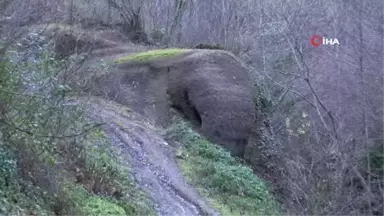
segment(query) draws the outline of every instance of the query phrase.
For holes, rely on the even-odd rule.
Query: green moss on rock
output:
[[[130,55],[118,59],[114,62],[121,64],[121,63],[125,63],[129,61],[144,61],[156,59],[161,58],[165,58],[174,56],[190,51],[190,49],[185,49],[173,48],[171,49],[166,49],[152,50],[144,52],[141,52],[136,54]]]

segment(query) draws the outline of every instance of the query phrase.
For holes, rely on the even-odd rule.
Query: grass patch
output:
[[[174,48],[170,49],[164,49],[152,50],[131,55],[117,59],[116,62],[117,63],[122,64],[120,63],[125,63],[129,61],[139,61],[139,62],[151,60],[161,58],[171,57],[174,56],[190,51],[190,49],[185,49]]]
[[[77,214],[82,213],[80,214],[87,215],[115,215],[117,216],[126,215],[125,209],[116,204],[110,199],[106,197],[97,196],[90,193],[83,187],[80,185],[76,185],[68,183],[65,189],[66,192],[72,200],[74,204],[76,204],[80,212],[77,212]]]
[[[270,192],[269,193],[268,187],[264,181],[256,176],[250,168],[231,156],[229,152],[218,146],[210,143],[191,129],[190,125],[178,119],[177,122],[172,125],[167,132],[167,138],[178,141],[182,144],[181,150],[182,152],[180,162],[187,179],[197,187],[201,193],[207,196],[213,206],[219,210],[224,215],[276,215],[280,213],[279,206]]]
[[[87,139],[86,152],[90,152],[87,155],[87,161],[79,167],[76,171],[77,180],[80,184],[85,186],[88,192],[92,194],[101,194],[104,196],[97,196],[87,201],[86,206],[91,206],[96,205],[100,206],[99,213],[101,213],[96,215],[104,215],[107,211],[112,213],[108,215],[153,215],[155,214],[145,193],[137,189],[134,180],[130,178],[130,173],[128,168],[122,163],[123,159],[118,156],[118,149],[114,149],[105,135],[103,131],[99,129],[90,134]],[[119,214],[122,213],[121,208],[125,213],[123,214]],[[75,164],[82,164],[78,162]]]
[[[97,197],[92,197],[88,199],[87,199],[85,207],[87,209],[87,213],[91,215],[106,215],[121,216],[126,215],[125,210],[121,207],[111,202],[104,198],[99,197],[95,196]]]

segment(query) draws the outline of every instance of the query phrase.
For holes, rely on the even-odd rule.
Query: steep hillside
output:
[[[296,215],[384,215],[383,147],[384,83],[383,68],[384,0],[313,1],[301,0],[245,1],[227,0],[0,0],[0,215],[82,215],[93,214],[136,215],[201,214],[205,211],[225,215],[279,214]],[[152,151],[159,151],[160,159]]]
[[[227,51],[182,49],[155,49],[131,44],[112,31],[87,31],[74,27],[52,24],[43,26],[34,26],[29,29],[46,37],[41,41],[46,50],[31,61],[39,68],[48,68],[49,73],[36,76],[51,82],[52,73],[58,89],[46,93],[49,98],[56,98],[59,91],[61,99],[54,104],[64,110],[56,117],[71,116],[68,110],[82,108],[81,118],[73,118],[75,125],[82,124],[84,118],[95,123],[98,130],[96,134],[104,140],[96,140],[88,135],[93,129],[74,135],[57,135],[57,140],[84,135],[84,141],[79,142],[79,150],[86,153],[80,159],[67,159],[81,153],[72,152],[77,149],[61,144],[56,146],[42,159],[60,167],[58,185],[67,198],[48,205],[46,200],[37,198],[41,204],[39,214],[45,211],[57,214],[102,214],[135,215],[139,214],[176,215],[277,214],[280,210],[266,183],[255,175],[250,168],[234,156],[243,157],[255,122],[253,92],[248,75],[240,60]],[[7,86],[14,91],[33,91],[37,88],[47,92],[45,85],[26,72],[28,90],[12,85]],[[50,191],[41,181],[25,179],[31,183],[32,190]],[[21,99],[6,100],[14,107]],[[35,106],[54,105],[43,100]],[[6,118],[11,127],[16,119]],[[39,160],[39,155],[32,153],[32,160]],[[26,136],[30,136],[31,132],[19,129]],[[27,196],[23,202],[34,203]],[[27,211],[35,211],[26,206],[21,207]],[[69,202],[70,210],[62,202]],[[69,70],[62,70],[66,65],[70,65]],[[117,167],[111,168],[113,160]],[[88,142],[87,147],[82,146],[84,142]],[[67,122],[65,118],[58,122]],[[191,125],[182,122],[189,121]],[[3,210],[9,213],[15,211]]]

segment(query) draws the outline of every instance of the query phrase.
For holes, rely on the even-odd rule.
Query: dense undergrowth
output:
[[[218,209],[224,215],[279,215],[280,209],[272,194],[269,192],[267,184],[261,179],[254,175],[252,169],[245,165],[239,160],[231,156],[229,152],[218,146],[210,143],[195,132],[188,123],[178,119],[168,130],[167,135],[169,139],[180,142],[182,146],[178,153],[181,159],[179,161],[187,178],[204,194],[210,199],[212,205]]]
[[[39,47],[36,52],[2,56],[0,64],[0,97],[1,101],[0,132],[0,215],[152,215],[153,211],[144,193],[137,190],[133,180],[129,179],[129,170],[122,166],[119,159],[111,148],[99,124],[86,117],[84,107],[67,104],[64,98],[71,93],[71,88],[57,78],[58,74],[66,70],[68,61],[56,61],[50,53]],[[29,46],[28,52],[33,52],[34,48]]]

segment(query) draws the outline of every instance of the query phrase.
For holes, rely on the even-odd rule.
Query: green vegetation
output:
[[[37,213],[39,215],[50,215],[53,213],[47,209],[47,207],[43,199],[41,198],[43,194],[38,190],[33,187],[29,182],[25,182],[17,179],[17,164],[14,155],[7,149],[0,145],[0,215],[25,215],[33,213]]]
[[[87,199],[85,207],[90,215],[108,215],[119,216],[126,215],[125,210],[121,207],[103,198],[97,197],[92,197]]]
[[[369,160],[372,171],[371,169],[371,174],[375,175],[376,178],[383,178],[384,172],[384,148],[382,144],[382,142],[378,142],[378,144],[372,150],[369,154],[368,157],[368,162]],[[367,171],[368,169],[368,165],[366,165]]]
[[[179,119],[170,128],[167,133],[168,138],[178,141],[182,144],[181,153],[178,154],[182,158],[180,162],[186,175],[193,184],[198,187],[200,191],[210,199],[212,205],[218,209],[224,215],[275,215],[280,213],[279,206],[269,191],[265,182],[254,175],[253,171],[248,167],[236,159],[230,156],[230,153],[217,145],[213,145],[193,131],[191,126]]]
[[[7,56],[3,56],[0,65],[0,131],[0,215],[92,215],[96,214],[105,215],[153,215],[154,213],[145,194],[137,189],[133,180],[129,179],[129,171],[122,165],[119,157],[100,128],[100,124],[86,117],[84,106],[67,104],[65,99],[67,95],[72,94],[70,87],[57,75],[68,67],[68,62],[54,60],[50,53],[43,52],[35,59],[25,61],[21,64],[16,64]],[[7,111],[3,113],[4,107],[4,103]]]
[[[171,49],[166,49],[152,50],[135,54],[120,58],[116,60],[116,63],[120,63],[119,64],[128,62],[129,61],[140,61],[138,62],[156,59],[161,58],[171,57],[177,55],[190,51],[189,49],[185,49],[173,48]]]

